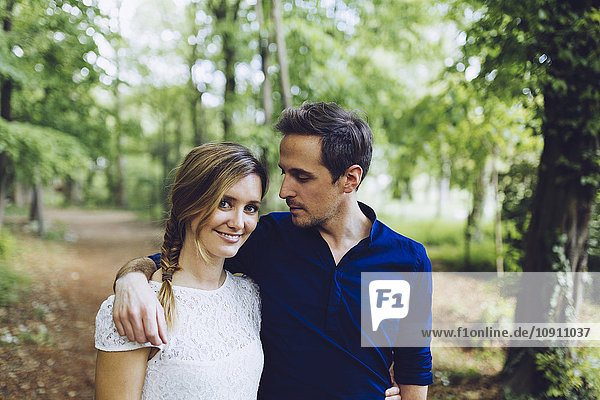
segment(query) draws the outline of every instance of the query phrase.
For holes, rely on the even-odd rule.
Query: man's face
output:
[[[340,178],[332,184],[332,177],[328,169],[321,163],[321,146],[320,137],[294,134],[287,134],[281,139],[279,166],[285,176],[280,191],[279,196],[286,201],[292,215],[292,220],[295,225],[302,227],[312,227],[322,225],[337,214],[343,197],[343,187]]]

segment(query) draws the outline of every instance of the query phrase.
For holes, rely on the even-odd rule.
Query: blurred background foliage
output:
[[[285,107],[298,106],[307,101],[333,101],[345,108],[362,110],[377,138],[372,169],[359,193],[389,225],[427,245],[436,270],[503,271],[600,270],[598,247],[600,219],[598,211],[600,104],[600,12],[593,1],[358,0],[0,0],[0,227],[5,213],[29,213],[40,236],[45,234],[43,206],[115,207],[135,210],[150,220],[162,220],[172,170],[191,147],[210,141],[235,141],[250,147],[270,168],[272,181],[263,212],[285,208],[278,198],[278,137],[271,127]],[[558,371],[550,378],[534,367],[523,384],[509,386],[516,393],[540,393],[557,397],[591,392],[599,380]],[[587,360],[580,365],[594,365],[585,354],[531,355],[538,367],[558,358],[572,371],[573,360]],[[528,358],[509,353],[504,374],[523,377],[514,361]],[[10,233],[3,231],[1,241],[10,243]]]

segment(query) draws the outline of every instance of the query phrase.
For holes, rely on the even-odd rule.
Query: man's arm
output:
[[[156,265],[153,260],[147,257],[130,260],[118,272],[114,287],[115,291],[115,297],[113,309],[113,317],[118,333],[123,336],[127,336],[129,340],[141,343],[150,342],[154,345],[158,346],[167,341],[167,330],[163,307],[159,302],[154,291],[149,286],[148,281],[156,270]]]
[[[393,349],[393,360],[390,371],[393,387],[386,390],[386,400],[421,400],[427,398],[428,384],[432,383],[431,369],[432,365],[430,347],[405,347]],[[412,288],[418,295],[417,307],[411,308],[411,313],[418,316],[416,326],[431,325],[431,309],[432,287],[431,264],[424,247],[420,244],[417,250],[418,254],[417,277],[411,283]],[[410,383],[402,383],[398,384],[397,381]],[[425,317],[425,322],[421,320]]]
[[[402,385],[398,386],[394,386],[386,390],[385,395],[386,395],[385,400],[426,400],[427,394],[428,386],[409,385]]]
[[[131,260],[121,267],[117,273],[115,280],[113,284],[113,291],[116,291],[116,285],[118,280],[122,277],[129,273],[134,272],[140,272],[144,274],[149,281],[152,276],[157,269],[155,262],[151,258],[147,257],[142,257]]]
[[[425,400],[427,397],[428,386],[406,385],[400,385],[400,394],[401,400]]]

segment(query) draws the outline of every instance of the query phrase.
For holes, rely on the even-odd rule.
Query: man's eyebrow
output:
[[[304,170],[300,168],[292,168],[287,171],[287,172],[292,174],[295,175],[304,174],[302,175],[307,175],[310,177],[314,177],[314,174],[308,171]],[[283,172],[284,170],[284,169],[279,163],[278,166]]]

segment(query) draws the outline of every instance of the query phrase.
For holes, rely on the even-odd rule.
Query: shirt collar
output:
[[[375,239],[378,234],[381,230],[380,222],[377,219],[375,211],[367,205],[359,201],[358,204],[363,214],[372,222],[372,226],[369,237],[364,239],[368,239],[369,246]]]

